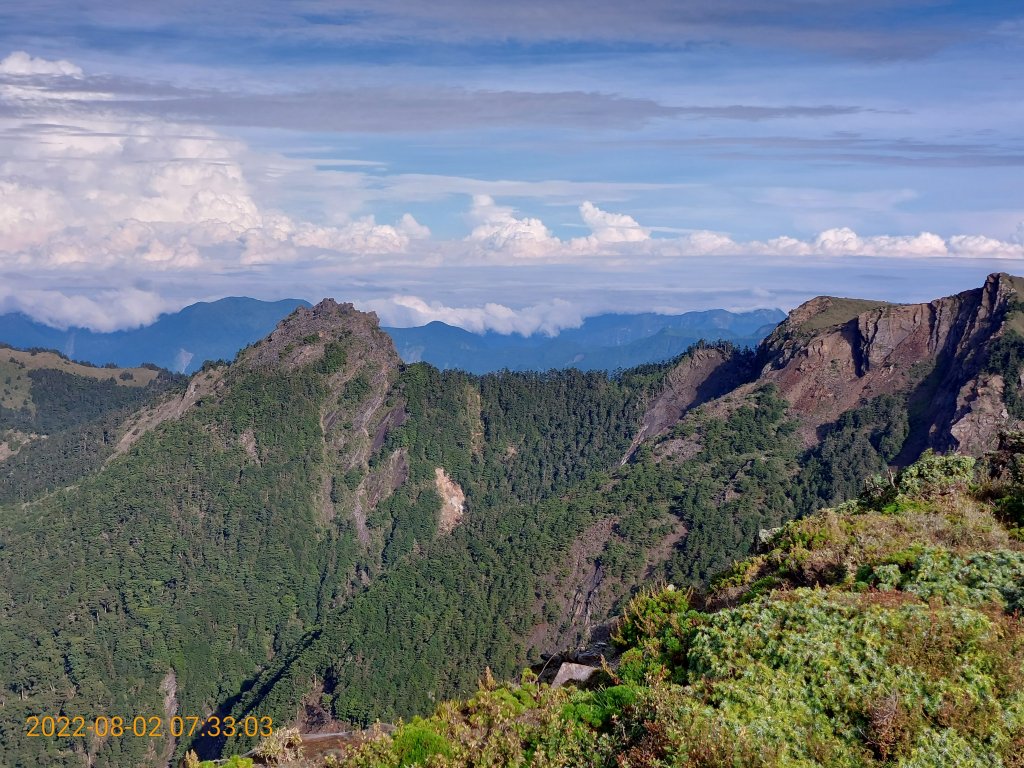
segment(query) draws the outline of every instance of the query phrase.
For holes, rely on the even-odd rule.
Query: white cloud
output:
[[[70,62],[40,60],[18,51],[0,62],[0,77],[7,77],[8,86],[0,79],[0,116],[4,104],[15,105],[30,91],[34,100],[32,113],[20,118],[14,108],[0,121],[0,268],[77,269],[118,266],[131,270],[216,270],[233,266],[294,261],[305,251],[356,254],[393,254],[430,235],[430,230],[407,213],[394,225],[379,224],[369,215],[328,227],[293,219],[258,203],[242,163],[254,159],[247,146],[204,127],[92,110],[79,115],[66,104],[64,92],[35,85],[53,78],[85,76]],[[9,82],[31,74],[33,86],[11,86]]]
[[[527,335],[539,332],[552,335],[565,328],[578,327],[583,319],[579,308],[566,301],[558,299],[517,309],[498,303],[487,303],[479,307],[452,307],[439,302],[429,302],[417,296],[409,295],[396,295],[386,299],[376,299],[365,302],[361,305],[378,313],[383,324],[398,327],[420,326],[436,320],[479,333],[493,331],[503,334],[517,333]]]
[[[737,241],[723,233],[704,230],[693,231],[674,238],[651,238],[651,228],[643,226],[631,215],[605,211],[587,200],[578,207],[582,220],[591,230],[591,235],[565,240],[555,237],[541,219],[518,217],[513,208],[497,204],[489,195],[474,196],[469,218],[476,225],[467,240],[480,246],[492,255],[502,255],[512,260],[541,258],[550,262],[572,262],[580,259],[599,260],[604,257],[614,261],[629,256],[658,260],[695,256],[741,256],[853,258],[862,257],[904,259],[929,258],[955,258],[1014,259],[1024,258],[1024,244],[975,235],[955,235],[947,239],[930,232],[908,235],[861,236],[848,226],[826,229],[807,241],[784,235],[765,241]]]
[[[940,257],[949,255],[949,249],[946,242],[939,235],[928,232],[923,232],[915,236],[879,236],[866,239],[866,243],[868,250],[868,255],[884,256],[911,257]]]
[[[855,232],[848,228],[844,227],[823,231],[818,235],[813,244],[815,253],[827,255],[856,254],[862,250],[862,242]]]
[[[535,258],[547,255],[557,248],[560,241],[554,237],[543,222],[536,218],[516,218],[511,207],[497,205],[492,197],[485,195],[475,195],[468,218],[477,224],[466,239],[476,244],[485,251],[496,252],[506,252],[516,256]]]
[[[980,235],[960,235],[949,238],[948,243],[948,248],[951,255],[968,258],[1017,259],[1024,259],[1024,244],[1006,242]]]
[[[341,227],[321,227],[308,224],[301,224],[291,239],[296,246],[343,252],[352,251],[382,253],[390,253],[402,251],[409,244],[409,237],[394,226],[377,224],[373,216],[367,216]]]
[[[430,228],[420,223],[409,213],[404,213],[396,227],[396,229],[411,240],[418,240],[429,239],[431,235]]]
[[[541,219],[528,217],[518,218],[513,207],[498,205],[490,195],[475,195],[467,218],[476,225],[466,240],[491,253],[500,252],[514,257],[539,258],[587,253],[592,255],[604,252],[617,253],[615,246],[631,243],[642,243],[650,240],[650,230],[642,228],[632,216],[604,211],[586,200],[578,207],[583,222],[592,230],[590,235],[565,241],[553,235]]]
[[[831,227],[812,237],[742,241],[720,231],[687,230],[683,212],[673,228],[649,226],[621,209],[632,195],[680,185],[466,179],[461,177],[313,170],[315,164],[293,157],[257,154],[247,145],[204,126],[179,124],[117,108],[117,94],[103,91],[106,79],[91,79],[69,61],[46,61],[18,51],[0,61],[0,272],[11,286],[20,279],[23,288],[0,289],[0,309],[25,311],[40,320],[60,325],[74,323],[105,330],[148,322],[165,306],[153,290],[107,289],[113,286],[175,284],[206,295],[214,284],[237,294],[254,275],[277,291],[303,285],[301,294],[316,300],[327,279],[355,293],[359,274],[369,296],[400,293],[392,299],[375,299],[388,322],[414,325],[436,319],[473,329],[512,332],[553,331],[578,322],[579,312],[565,303],[545,302],[518,309],[513,287],[497,302],[465,307],[465,294],[441,304],[419,296],[423,282],[442,279],[426,269],[450,269],[454,286],[466,274],[498,291],[491,274],[472,270],[504,267],[519,270],[512,286],[539,285],[555,276],[558,285],[599,280],[655,284],[668,266],[687,271],[703,257],[718,265],[724,256],[757,257],[758,264],[858,263],[857,259],[945,259],[951,261],[1024,259],[1024,225],[1005,241],[975,234],[860,235],[849,227]],[[407,212],[389,224],[365,214],[367,202],[443,199],[473,193],[465,239],[433,240],[430,229]],[[914,196],[910,190],[820,200],[820,190],[768,190],[766,194],[800,207],[832,210],[886,210]],[[572,238],[557,237],[543,220],[495,201],[495,196],[575,206],[588,234]],[[275,194],[304,207],[317,200],[333,213],[326,224],[276,203]],[[86,279],[101,290],[84,296]],[[61,291],[40,290],[60,280]]]
[[[153,292],[130,288],[100,291],[88,296],[70,294],[54,290],[15,290],[11,288],[0,288],[0,312],[22,312],[38,321],[54,327],[63,329],[73,326],[84,327],[95,331],[106,332],[150,324],[163,312],[180,308]]]
[[[681,241],[684,245],[685,252],[694,255],[708,255],[733,252],[741,248],[730,238],[720,233],[708,231],[698,231],[684,236]]]
[[[78,67],[67,60],[50,60],[34,57],[23,51],[15,51],[0,61],[0,75],[24,76],[44,75],[82,77],[83,71]]]
[[[346,255],[359,254],[385,255],[403,253],[413,240],[430,238],[430,230],[409,214],[404,214],[395,225],[378,224],[373,216],[366,216],[337,227],[323,227],[306,222],[296,223],[282,213],[266,215],[263,225],[246,231],[239,239],[246,245],[240,261],[245,264],[265,264],[295,261],[301,257],[300,249],[307,249],[327,258],[332,254]]]
[[[623,214],[610,213],[600,209],[590,202],[586,200],[579,209],[584,222],[592,231],[590,238],[597,243],[641,242],[650,239],[650,230],[641,227],[633,217]]]
[[[817,255],[834,256],[849,255],[873,256],[906,258],[947,256],[951,253],[945,240],[935,233],[924,232],[914,236],[879,236],[862,238],[849,228],[837,228],[824,231],[818,235],[814,242],[810,252]]]

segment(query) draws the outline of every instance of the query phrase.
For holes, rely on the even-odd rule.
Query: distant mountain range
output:
[[[479,374],[503,369],[528,370],[574,367],[586,370],[611,370],[671,359],[701,339],[708,341],[727,340],[739,346],[756,346],[786,315],[780,310],[758,310],[738,314],[718,309],[673,315],[647,314],[606,314],[588,318],[579,328],[565,329],[556,336],[487,333],[477,334],[438,321],[414,328],[386,328],[404,362],[426,361],[441,369],[460,369]],[[55,349],[73,359],[100,365],[137,366],[148,362],[176,372],[193,373],[207,360],[233,359],[239,350],[269,334],[279,321],[299,306],[312,306],[302,299],[267,302],[244,297],[231,297],[212,302],[195,303],[175,313],[162,314],[153,324],[136,329],[104,333],[81,328],[57,329],[35,321],[21,313],[0,315],[0,341],[16,347]]]
[[[739,346],[755,346],[785,318],[783,311],[763,309],[739,314],[718,309],[677,315],[643,314],[603,314],[586,319],[580,327],[562,330],[557,336],[486,333],[476,334],[438,322],[415,328],[384,328],[394,340],[400,357],[407,362],[426,361],[441,369],[459,369],[479,374],[507,368],[511,370],[543,370],[572,367],[584,370],[612,370],[667,360],[677,356],[701,339],[708,341],[727,340]]]

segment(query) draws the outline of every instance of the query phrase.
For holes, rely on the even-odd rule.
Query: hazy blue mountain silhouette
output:
[[[779,310],[758,310],[743,313],[709,310],[674,315],[644,314],[605,314],[586,319],[579,328],[565,329],[556,336],[487,333],[477,334],[437,321],[415,328],[384,328],[393,339],[400,356],[407,362],[425,361],[443,369],[458,368],[480,374],[501,369],[534,370],[568,367],[611,370],[674,358],[697,340],[728,340],[738,345],[754,346],[786,316]],[[178,312],[161,315],[151,326],[102,334],[82,328],[56,329],[35,321],[21,313],[0,315],[0,342],[22,348],[38,347],[57,350],[73,359],[100,365],[111,363],[129,367],[149,362],[174,371],[192,373],[207,360],[232,359],[241,348],[269,334],[280,320],[299,306],[310,306],[308,301],[293,299],[269,302],[243,297],[234,297],[194,304]]]
[[[211,302],[196,303],[174,313],[163,314],[151,325],[135,329],[105,333],[95,332],[82,328],[56,329],[34,321],[20,313],[0,315],[0,341],[18,347],[42,347],[59,351],[73,359],[100,365],[113,362],[124,367],[152,363],[170,370],[189,373],[198,369],[205,360],[233,359],[240,349],[270,333],[281,319],[299,306],[311,306],[308,302],[296,299],[266,302],[244,297],[230,297]]]
[[[759,310],[736,314],[725,310],[708,310],[677,315],[639,314],[607,314],[587,318],[580,328],[562,330],[557,336],[485,333],[476,334],[438,322],[415,328],[385,328],[394,340],[400,356],[407,362],[423,360],[443,369],[459,369],[480,373],[508,368],[514,370],[543,370],[570,366],[590,370],[611,370],[671,359],[699,340],[728,340],[740,346],[754,346],[786,316],[779,310]]]

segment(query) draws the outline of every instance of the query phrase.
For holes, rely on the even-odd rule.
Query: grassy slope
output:
[[[832,297],[826,297],[827,307],[800,325],[799,330],[807,334],[843,324],[866,312],[888,306],[887,302],[868,300]]]
[[[0,347],[0,405],[6,408],[17,409],[27,406],[32,408],[31,381],[27,376],[28,371],[47,369],[97,380],[111,381],[121,386],[144,387],[157,378],[160,370],[149,368],[115,368],[98,367],[74,362],[54,352],[38,351],[27,351]]]

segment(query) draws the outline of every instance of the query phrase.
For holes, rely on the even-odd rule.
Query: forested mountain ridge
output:
[[[512,502],[534,521],[526,539],[537,556],[551,558],[551,550],[533,532],[559,533],[531,505],[613,463],[629,443],[644,395],[656,384],[658,367],[615,382],[605,375],[562,372],[472,377],[419,365],[402,368],[390,340],[370,315],[329,301],[293,313],[268,338],[242,351],[234,364],[209,366],[180,390],[135,414],[115,434],[120,452],[77,484],[17,505],[0,506],[0,699],[0,765],[160,765],[188,744],[163,740],[29,739],[24,718],[33,713],[111,714],[117,712],[205,714],[229,709],[263,668],[300,651],[327,621],[340,621],[346,630],[386,651],[391,632],[360,611],[391,608],[365,592],[384,575],[401,570],[383,590],[392,589],[417,569],[423,551],[455,541],[457,558],[483,557],[497,534],[490,523],[514,525],[498,508]],[[501,656],[515,664],[514,626],[496,635],[497,616],[508,594],[521,601],[514,579],[511,593],[485,586],[474,609],[480,660]],[[300,690],[276,689],[291,703],[308,693],[308,677]],[[416,672],[408,656],[391,660],[403,673]],[[373,701],[352,701],[353,712],[369,712]],[[450,584],[448,600],[461,594],[467,582]],[[444,690],[459,690],[467,681],[451,679]],[[452,629],[465,626],[452,615]]]
[[[514,370],[546,370],[552,368],[576,367],[585,370],[616,370],[674,358],[698,341],[726,341],[739,347],[754,347],[786,316],[779,310],[756,310],[745,312],[730,312],[723,310],[689,311],[680,315],[644,314],[606,314],[586,318],[579,327],[563,329],[553,336],[537,332],[527,336],[518,334],[474,333],[436,321],[420,327],[386,329],[393,339],[401,357],[405,362],[424,361],[442,369],[460,369],[479,374],[508,368]]]
[[[175,312],[162,314],[151,324],[137,328],[108,332],[95,331],[79,327],[57,328],[34,320],[21,313],[0,314],[0,341],[14,346],[55,349],[72,358],[102,365],[109,363],[132,366],[149,363],[177,372],[194,373],[207,360],[232,359],[240,348],[265,336],[277,323],[298,306],[311,306],[305,301],[294,298],[271,302],[242,297],[228,297],[210,302],[198,302]]]
[[[484,622],[519,621],[520,659],[581,642],[596,623],[622,606],[625,598],[644,581],[661,577],[683,584],[704,582],[753,545],[758,532],[856,494],[864,478],[907,456],[914,459],[929,441],[948,440],[949,432],[921,428],[920,398],[942,398],[934,382],[952,381],[961,389],[975,377],[990,377],[997,366],[1015,366],[1013,326],[1017,312],[1015,279],[996,274],[980,289],[927,305],[894,305],[831,299],[812,301],[800,309],[756,353],[719,346],[695,348],[659,380],[620,468],[574,487],[570,493],[542,504],[543,520],[556,521],[564,532],[551,565],[541,563],[540,578],[523,577],[536,596],[526,604],[509,604]],[[320,697],[332,716],[357,723],[424,711],[415,701],[425,690],[439,696],[437,681],[465,673],[466,656],[431,656],[410,623],[399,649],[380,640],[359,639],[330,624],[285,664],[267,671],[268,685],[256,684],[235,713],[278,712],[289,698],[278,694],[311,677],[325,681]],[[432,579],[453,558],[426,552],[418,578],[377,596],[393,615],[359,621],[388,626],[408,593],[412,604],[431,604],[440,599]],[[388,682],[400,673],[387,656],[432,660],[419,686],[395,688]],[[817,397],[849,403],[826,420],[804,382],[818,382]],[[1014,418],[998,404],[997,423],[987,434],[990,445],[999,427],[1012,427]],[[529,559],[531,545],[511,542],[504,558]],[[837,338],[853,352],[847,357],[819,353]],[[512,669],[504,656],[484,656],[498,673]],[[450,647],[459,647],[457,622],[446,635]],[[356,665],[334,664],[331,659],[359,659]],[[858,338],[854,330],[862,326],[871,331]],[[927,341],[918,352],[915,345],[921,334]],[[969,402],[960,417],[971,417]]]
[[[310,730],[425,714],[436,701],[471,689],[483,667],[508,676],[543,653],[575,645],[650,579],[701,585],[749,551],[759,532],[856,494],[864,478],[951,436],[979,407],[1005,427],[1021,409],[1017,384],[1023,355],[1014,278],[996,275],[983,288],[927,305],[897,306],[824,299],[804,304],[756,351],[700,344],[673,364],[643,366],[614,376],[570,370],[478,376],[402,362],[374,317],[331,301],[294,311],[269,337],[243,350],[232,365],[210,365],[183,386],[121,421],[103,467],[54,492],[28,494],[27,503],[0,505],[0,765],[158,765],[194,746],[205,757],[243,746],[244,739],[144,740],[26,739],[23,718],[32,713],[260,714]],[[956,419],[937,422],[917,404],[974,390],[999,396],[964,397]],[[969,451],[995,437],[995,429],[964,445]]]
[[[99,468],[104,460],[114,451],[118,430],[129,414],[146,404],[156,402],[166,393],[183,385],[184,379],[152,366],[139,368],[97,367],[74,362],[57,353],[38,349],[20,350],[0,345],[0,502],[26,500],[40,493],[68,483]]]

